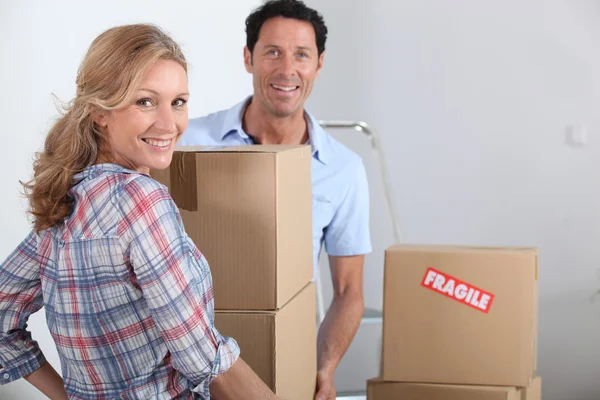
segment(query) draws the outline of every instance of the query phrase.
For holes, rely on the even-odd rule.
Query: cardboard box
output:
[[[241,350],[241,357],[280,398],[288,400],[305,400],[314,398],[316,383],[317,353],[316,342],[317,338],[316,325],[316,291],[314,283],[309,283],[302,291],[280,310],[268,312],[246,311],[216,311],[215,316],[215,327],[224,335],[232,337],[238,342]]]
[[[515,387],[489,386],[447,385],[410,383],[388,382],[383,381],[378,378],[367,380],[367,400],[541,400],[541,377],[536,377],[528,387],[519,388]]]
[[[383,325],[382,376],[384,381],[528,387],[535,375],[537,352],[537,316],[538,254],[535,248],[492,248],[472,247],[397,245],[386,249],[385,256]]]
[[[151,172],[152,176],[168,187],[172,197],[180,209],[186,231],[210,264],[213,280],[216,310],[276,310],[283,306],[313,278],[312,221],[311,146],[263,145],[229,147],[182,147],[175,150],[169,170]]]

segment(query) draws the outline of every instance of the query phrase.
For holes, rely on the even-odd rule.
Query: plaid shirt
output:
[[[75,176],[76,184],[70,192],[75,200],[75,209],[64,225],[28,235],[0,267],[0,383],[7,383],[35,371],[44,361],[44,356],[26,328],[28,316],[45,306],[48,327],[59,352],[65,386],[70,399],[209,399],[209,384],[213,378],[229,369],[239,356],[240,349],[234,339],[220,335],[214,326],[212,279],[206,260],[185,233],[178,210],[165,187],[146,175],[111,164],[94,165]]]

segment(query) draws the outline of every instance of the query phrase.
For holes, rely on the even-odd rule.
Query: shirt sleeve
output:
[[[43,307],[43,297],[41,292],[40,271],[37,256],[37,239],[35,233],[31,232],[8,257],[0,267],[0,384],[5,384],[21,378],[34,372],[46,361],[40,348],[27,329],[27,323],[29,316]]]
[[[119,203],[123,219],[119,227],[121,239],[129,242],[129,256],[135,275],[151,314],[172,356],[173,366],[198,387],[194,390],[208,398],[210,382],[218,375],[228,370],[239,357],[240,350],[235,340],[221,335],[214,326],[214,307],[212,279],[209,267],[204,257],[185,233],[178,209],[164,186],[146,176],[140,176],[127,183]]]
[[[332,256],[349,256],[366,254],[372,251],[370,235],[369,217],[370,211],[369,190],[366,172],[362,161],[359,161],[353,173],[350,173],[349,183],[346,191],[330,223],[326,228],[324,238],[326,252]]]

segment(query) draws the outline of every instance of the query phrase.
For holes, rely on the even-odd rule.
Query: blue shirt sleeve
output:
[[[324,240],[326,252],[332,256],[348,256],[368,254],[372,251],[370,235],[370,211],[369,188],[365,169],[361,160],[357,164],[354,172],[350,174],[350,182],[344,195],[335,213],[331,222],[325,230]]]

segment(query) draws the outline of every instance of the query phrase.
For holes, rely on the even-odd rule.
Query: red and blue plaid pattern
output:
[[[45,306],[48,327],[58,349],[66,389],[71,399],[208,399],[211,380],[231,367],[240,355],[236,340],[221,335],[214,327],[214,307],[211,274],[206,260],[186,234],[178,210],[165,187],[146,175],[110,163],[90,167],[75,177],[77,183],[70,192],[75,200],[75,209],[63,226],[28,235],[0,267],[0,383],[7,383],[35,371],[44,361],[44,356],[26,328],[28,316]]]

